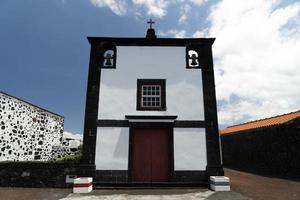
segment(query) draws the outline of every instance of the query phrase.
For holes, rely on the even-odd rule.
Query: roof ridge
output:
[[[300,112],[300,110],[298,110],[296,111],[287,113],[279,115],[274,116],[261,119],[251,121],[238,124],[226,127],[226,128],[230,128],[234,127],[248,124],[261,121],[274,118],[283,116],[288,115],[295,113]]]
[[[7,93],[1,90],[0,91],[0,95],[2,92],[2,94],[10,97],[22,102],[32,106],[39,109],[47,112],[60,117],[64,118],[65,117],[61,115],[51,111],[47,109],[35,104],[23,99]]]

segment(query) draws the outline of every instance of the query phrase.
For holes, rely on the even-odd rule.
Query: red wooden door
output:
[[[169,173],[169,136],[168,129],[156,128],[138,128],[134,130],[133,149],[133,181],[142,182],[164,182],[168,181]]]

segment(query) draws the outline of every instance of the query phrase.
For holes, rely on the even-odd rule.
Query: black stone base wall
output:
[[[187,183],[207,183],[208,177],[207,179],[206,171],[174,171],[173,174],[172,180],[170,181],[180,183],[178,182]]]
[[[300,119],[299,119],[291,123],[282,125],[275,127],[263,128],[240,133],[225,135],[221,136],[222,145],[223,161],[224,167],[246,171],[258,174],[276,177],[295,179],[300,179]]]
[[[95,182],[100,183],[114,183],[118,184],[119,183],[127,183],[128,181],[128,175],[127,170],[96,170],[95,181]]]
[[[99,186],[152,186],[176,186],[191,185],[195,186],[200,185],[205,185],[205,187],[208,183],[208,179],[206,171],[175,171],[173,172],[169,182],[163,183],[155,183],[151,182],[143,183],[132,182],[129,177],[128,175],[128,171],[126,170],[96,170],[94,186]]]
[[[67,163],[43,162],[0,162],[0,186],[3,187],[52,187],[61,188],[70,187],[71,185],[65,183],[66,179],[66,175],[76,175],[77,173],[78,163],[73,163],[65,162]]]

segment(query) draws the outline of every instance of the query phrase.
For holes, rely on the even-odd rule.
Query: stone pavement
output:
[[[244,195],[256,200],[300,200],[300,180],[296,181],[271,177],[262,176],[235,170],[225,168],[225,175],[229,177],[230,181],[231,189]]]
[[[117,191],[109,191],[109,192],[101,190],[95,190],[91,193],[87,195],[79,194],[71,194],[61,200],[71,200],[75,199],[82,200],[135,200],[181,200],[185,199],[198,200],[202,200],[206,199],[213,194],[213,192],[209,190],[205,190],[189,191],[188,190],[178,192],[172,189],[167,189],[167,191],[161,190],[151,190],[147,189],[145,190],[133,190],[125,191],[127,190]]]
[[[181,188],[173,189],[146,189],[112,190],[94,190],[90,193],[86,194],[73,194],[71,189],[60,189],[38,188],[0,188],[0,200],[56,200],[120,200],[251,200],[235,192],[214,192],[205,188],[201,188],[191,189],[186,188],[180,189]]]

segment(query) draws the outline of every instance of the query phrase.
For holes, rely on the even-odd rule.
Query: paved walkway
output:
[[[188,200],[186,199],[195,200],[203,200],[212,195],[214,192],[205,189],[201,190],[202,189],[192,190],[175,190],[171,189],[161,190],[151,190],[147,189],[145,190],[131,190],[111,191],[99,190],[95,190],[90,194],[86,195],[80,194],[71,194],[67,197],[61,200],[71,200],[75,199],[82,200],[135,200]]]
[[[225,169],[225,175],[231,178],[230,179],[231,189],[244,195],[252,198],[255,200],[300,200],[300,182],[282,179],[267,177],[257,175],[243,172],[229,169]]]
[[[186,188],[182,189],[154,189],[122,190],[95,190],[90,193],[86,194],[73,194],[71,189],[60,189],[38,188],[0,188],[0,199],[7,200],[71,200],[251,200],[235,192],[214,192],[205,188],[189,189]]]

